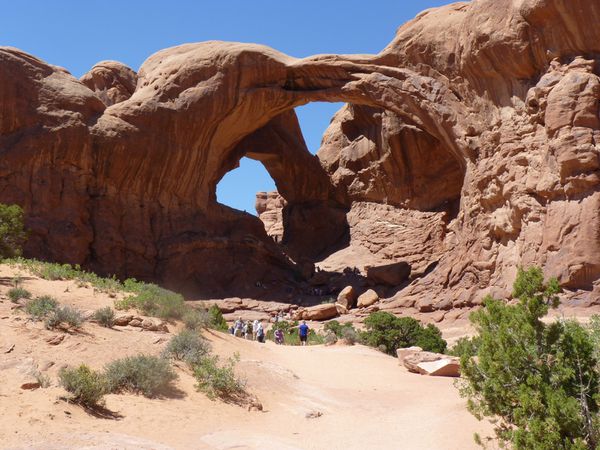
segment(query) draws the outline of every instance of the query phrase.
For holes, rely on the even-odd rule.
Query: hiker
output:
[[[257,338],[257,332],[259,323],[260,323],[258,319],[256,319],[253,323],[252,332],[253,330],[253,340],[256,340]]]
[[[253,338],[253,331],[252,333],[253,326],[250,320],[249,320],[245,323],[244,328],[244,338],[248,340],[252,340]]]
[[[235,329],[233,325],[231,325],[228,330],[229,334],[234,335]]]
[[[298,326],[300,342],[302,346],[303,346],[307,345],[307,341],[308,337],[309,329],[308,325],[306,325],[306,321],[303,321],[301,325]]]
[[[276,344],[281,345],[283,344],[284,340],[284,335],[283,331],[279,328],[275,330],[274,335]]]
[[[265,334],[264,329],[261,322],[259,321],[257,328],[256,337],[257,337],[257,341],[261,343],[264,343]]]
[[[244,323],[241,317],[239,317],[236,321],[234,325],[234,335],[237,337],[241,337],[242,335]]]

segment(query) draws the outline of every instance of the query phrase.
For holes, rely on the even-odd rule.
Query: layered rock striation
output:
[[[80,80],[17,49],[0,47],[0,201],[23,205],[32,234],[25,251],[28,255],[80,264],[98,272],[156,280],[198,296],[257,296],[277,290],[293,291],[306,271],[295,263],[335,258],[336,252],[350,249],[372,260],[369,265],[407,260],[420,276],[394,296],[388,305],[433,310],[476,304],[484,293],[506,293],[518,265],[539,264],[568,288],[592,291],[600,278],[599,217],[600,188],[598,152],[600,83],[596,56],[600,54],[599,7],[581,0],[476,0],[426,11],[399,29],[394,41],[378,55],[320,55],[299,60],[260,45],[214,42],[182,45],[153,54],[136,73],[119,63],[101,62]],[[259,219],[216,203],[216,183],[245,156],[261,161],[272,176],[281,195],[282,247],[270,239]],[[313,101],[347,102],[332,120],[317,156],[309,154],[292,108]],[[365,219],[373,222],[373,233],[364,227]]]

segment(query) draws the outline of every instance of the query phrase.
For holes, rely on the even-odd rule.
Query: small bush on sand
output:
[[[196,308],[189,308],[184,314],[182,318],[186,328],[190,330],[198,330],[209,327],[211,323],[211,317],[207,310]]]
[[[200,360],[209,354],[211,349],[209,342],[200,336],[197,332],[190,330],[184,330],[172,338],[167,345],[164,351],[164,356],[183,361],[192,366],[200,362]]]
[[[339,339],[344,339],[348,343],[352,345],[359,341],[359,334],[351,323],[347,323],[341,324],[336,320],[331,320],[325,324],[324,329],[325,333],[329,332],[333,333]]]
[[[71,400],[82,405],[90,407],[95,407],[102,403],[103,396],[107,393],[107,385],[105,377],[101,374],[92,370],[86,365],[83,364],[76,368],[64,368],[59,371],[59,379],[60,383],[66,390],[72,394]]]
[[[196,389],[205,393],[211,399],[235,400],[245,395],[245,381],[236,376],[234,370],[235,365],[239,360],[239,355],[236,354],[233,358],[229,358],[223,365],[220,364],[218,356],[208,356],[201,359],[194,367],[194,375],[197,381]]]
[[[15,288],[10,289],[7,294],[9,298],[13,303],[17,303],[21,299],[30,299],[32,295],[31,294],[30,292],[23,288],[19,287],[15,287]]]
[[[45,325],[47,329],[54,329],[64,324],[65,325],[70,328],[76,328],[80,327],[84,320],[81,312],[76,309],[69,306],[60,306],[50,312],[45,321]]]
[[[101,326],[108,328],[112,328],[114,324],[115,314],[114,310],[110,306],[98,309],[94,312],[93,319],[98,322]]]
[[[46,263],[41,266],[39,274],[43,279],[50,280],[67,280],[76,278],[76,270],[72,266],[68,264],[50,263]]]
[[[216,330],[221,331],[228,331],[228,326],[226,322],[220,309],[216,305],[212,305],[208,310],[210,318],[210,327]]]
[[[182,317],[186,309],[184,299],[181,295],[160,287],[153,284],[144,284],[139,283],[134,287],[136,290],[134,294],[122,300],[115,302],[115,309],[122,309],[136,308],[144,314],[165,319],[178,319]]]
[[[147,397],[155,397],[169,388],[170,384],[178,377],[166,359],[154,356],[139,355],[125,358],[114,361],[107,365],[105,369],[105,375],[107,382],[108,390],[114,393],[122,391],[130,391],[140,393]]]
[[[44,295],[28,301],[25,307],[26,313],[30,315],[33,320],[42,320],[59,306],[57,300],[50,296]]]

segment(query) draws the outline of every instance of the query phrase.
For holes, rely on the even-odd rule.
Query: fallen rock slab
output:
[[[444,358],[439,360],[430,362],[424,362],[417,365],[420,370],[422,374],[431,376],[460,377],[460,363],[454,358]]]
[[[424,375],[437,376],[445,376],[456,377],[460,376],[460,365],[459,358],[453,357],[447,355],[424,351],[420,351],[418,347],[414,347],[407,349],[398,349],[397,353],[401,363],[411,372]]]

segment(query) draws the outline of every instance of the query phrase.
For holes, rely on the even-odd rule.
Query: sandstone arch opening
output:
[[[256,206],[256,194],[260,192],[270,192],[276,189],[274,182],[262,164],[258,161],[245,157],[239,160],[238,166],[224,175],[217,185],[216,192],[218,203],[253,215],[257,215]]]

